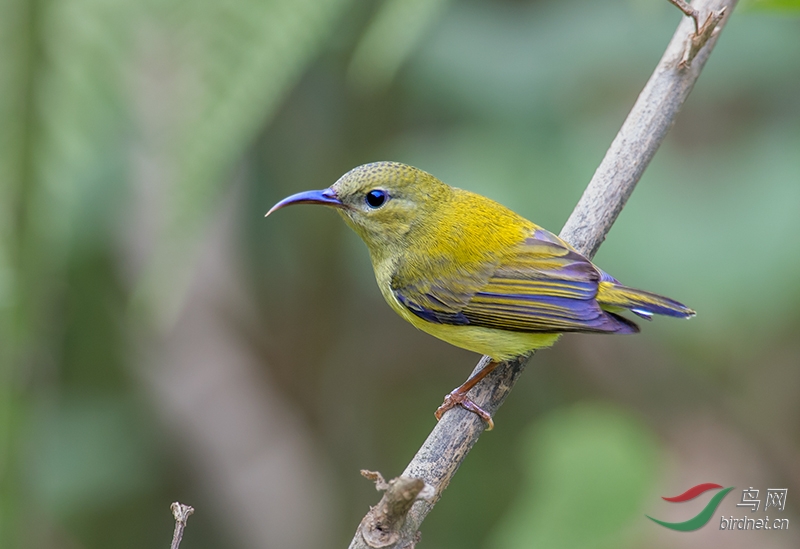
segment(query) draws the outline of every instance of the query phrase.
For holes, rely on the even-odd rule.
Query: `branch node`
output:
[[[173,537],[171,544],[171,549],[178,549],[182,540],[184,530],[187,523],[188,517],[194,513],[194,508],[188,505],[182,504],[178,502],[171,503],[171,508],[175,521],[175,527]]]
[[[373,548],[384,548],[393,546],[397,549],[413,549],[419,539],[419,532],[410,540],[401,545],[395,545],[401,538],[401,529],[412,506],[419,499],[431,499],[435,493],[435,489],[419,478],[401,476],[386,482],[381,474],[375,471],[362,470],[361,475],[375,482],[377,490],[386,492],[377,506],[371,508],[359,526],[359,531],[367,546]]]
[[[377,471],[373,471],[362,469],[360,472],[362,476],[374,482],[376,486],[376,490],[381,491],[385,491],[389,488],[389,484],[385,480],[381,473]]]
[[[696,31],[690,37],[682,59],[678,68],[685,69],[690,67],[692,61],[712,36],[719,32],[718,25],[726,13],[725,6],[722,9],[710,12],[703,25],[697,28],[699,18],[695,17],[695,23]]]

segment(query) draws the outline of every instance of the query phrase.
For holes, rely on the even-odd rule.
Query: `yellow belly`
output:
[[[561,334],[556,333],[537,333],[515,332],[494,329],[474,326],[459,326],[431,323],[418,318],[416,321],[409,321],[416,327],[436,337],[459,347],[485,355],[499,361],[508,360],[536,349],[548,347],[554,344]]]

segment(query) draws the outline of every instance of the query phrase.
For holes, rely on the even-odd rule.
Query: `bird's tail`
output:
[[[629,310],[641,317],[649,320],[654,315],[664,315],[682,318],[689,318],[695,315],[695,311],[674,300],[652,293],[627,287],[615,282],[602,281],[599,285],[596,299],[602,308],[614,312],[623,309]]]

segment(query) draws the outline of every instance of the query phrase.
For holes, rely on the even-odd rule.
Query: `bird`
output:
[[[458,405],[479,415],[490,430],[495,425],[490,415],[467,396],[468,391],[502,362],[553,345],[563,332],[582,332],[609,334],[631,334],[639,332],[637,324],[620,313],[628,311],[649,321],[655,314],[690,319],[696,312],[677,301],[649,292],[624,286],[559,237],[487,197],[446,184],[425,171],[403,163],[383,161],[364,164],[349,171],[326,189],[296,193],[276,203],[265,216],[290,205],[315,204],[333,208],[367,245],[379,290],[390,307],[413,326],[455,346],[489,356],[491,361],[448,395],[434,414],[438,421],[447,410]]]

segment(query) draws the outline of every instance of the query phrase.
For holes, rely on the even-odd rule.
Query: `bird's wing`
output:
[[[470,325],[505,330],[525,332],[555,332],[578,331],[601,332],[632,332],[638,330],[634,324],[621,317],[602,310],[595,300],[599,282],[608,276],[593,266],[589,260],[573,250],[555,235],[538,228],[533,234],[495,264],[487,265],[483,272],[466,274],[458,271],[444,279],[419,281],[402,284],[392,283],[392,289],[397,300],[415,315],[435,324]]]

